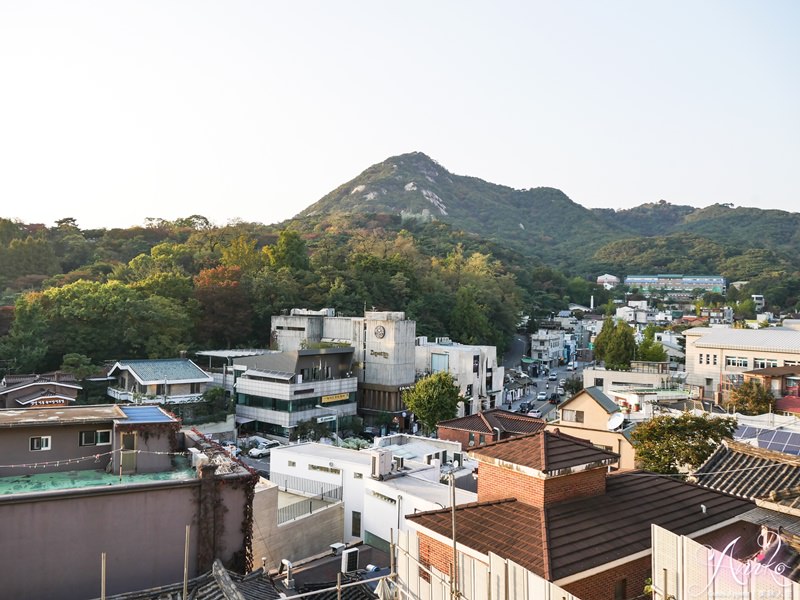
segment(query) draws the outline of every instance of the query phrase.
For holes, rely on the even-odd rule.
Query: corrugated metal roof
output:
[[[116,363],[109,373],[111,374],[118,370],[129,370],[141,384],[152,384],[180,382],[209,382],[214,379],[189,359],[154,359],[152,360],[123,360]]]
[[[119,405],[119,407],[127,418],[118,419],[119,424],[144,423],[152,423],[177,422],[177,420],[166,413],[157,406],[135,406]]]
[[[620,407],[616,403],[603,393],[601,388],[592,386],[594,387],[585,388],[585,391],[609,414],[620,411]]]
[[[700,339],[694,344],[695,347],[704,348],[721,348],[757,351],[761,350],[800,354],[800,331],[793,329],[778,327],[771,327],[760,329],[706,328],[700,328],[704,331],[688,330],[683,335],[700,335]]]

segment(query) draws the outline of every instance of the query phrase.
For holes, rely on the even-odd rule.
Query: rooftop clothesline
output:
[[[7,468],[23,468],[25,467],[34,469],[39,468],[45,468],[49,466],[60,466],[63,464],[78,464],[85,461],[94,460],[94,462],[99,463],[101,457],[112,455],[116,452],[122,452],[124,449],[117,449],[106,452],[80,457],[47,461],[39,461],[32,463],[4,464],[0,465],[0,469]],[[135,450],[125,450],[125,452],[134,452],[138,454],[164,455],[177,456],[186,456],[187,452],[171,452],[157,451]]]

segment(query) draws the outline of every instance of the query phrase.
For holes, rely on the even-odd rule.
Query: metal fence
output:
[[[305,515],[310,514],[316,510],[330,505],[330,503],[314,498],[307,498],[278,509],[277,520],[277,524],[279,525]]]
[[[270,481],[278,486],[285,491],[290,492],[297,493],[329,502],[342,501],[342,486],[334,484],[325,483],[296,476],[272,472],[270,475]]]

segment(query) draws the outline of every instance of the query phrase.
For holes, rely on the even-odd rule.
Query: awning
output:
[[[235,416],[235,420],[236,424],[240,425],[255,421],[255,419],[243,417],[241,416]]]
[[[521,362],[525,364],[531,364],[535,362],[535,360],[531,358],[522,356],[524,357],[521,358]]]

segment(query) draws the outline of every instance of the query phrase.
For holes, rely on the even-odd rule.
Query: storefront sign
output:
[[[323,396],[321,397],[321,401],[323,404],[326,403],[335,402],[344,400],[348,400],[350,397],[350,393],[341,393],[337,394]]]

